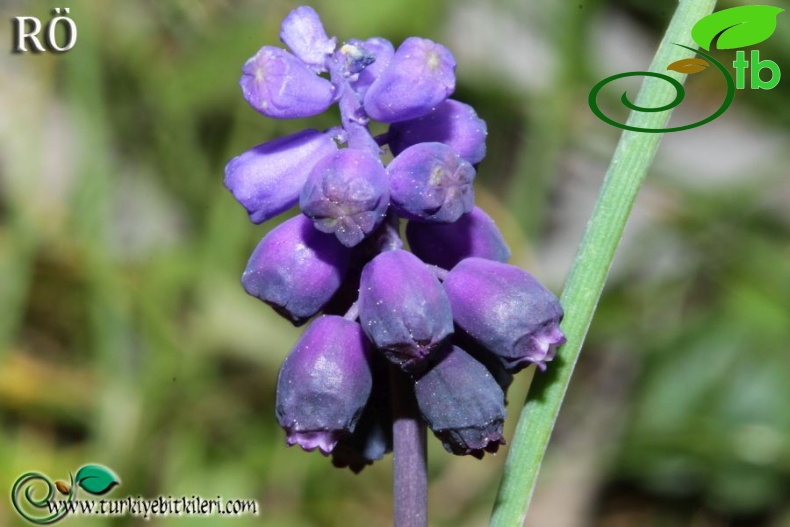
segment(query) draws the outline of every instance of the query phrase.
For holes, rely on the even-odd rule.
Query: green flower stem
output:
[[[545,451],[557,416],[614,256],[639,189],[654,158],[663,134],[624,131],[617,146],[592,215],[588,223],[573,266],[561,298],[566,314],[562,327],[568,340],[546,373],[535,376],[512,441],[491,519],[492,527],[510,527],[523,525]],[[692,26],[715,7],[715,0],[681,0],[650,67],[650,71],[664,73],[682,82],[685,76],[665,69],[674,61],[693,56],[693,51],[673,44],[682,44],[697,49],[690,35]],[[676,97],[675,88],[666,80],[646,77],[637,97],[636,106],[652,108],[659,107]],[[664,128],[669,121],[671,110],[663,112],[632,112],[626,124],[642,128]]]

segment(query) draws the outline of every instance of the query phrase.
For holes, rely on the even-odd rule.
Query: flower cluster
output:
[[[307,130],[263,143],[228,162],[224,183],[257,224],[298,205],[302,212],[271,230],[254,250],[241,280],[246,291],[267,303],[297,326],[316,316],[284,362],[278,378],[276,412],[290,444],[332,455],[334,464],[358,471],[393,448],[388,369],[397,366],[410,377],[421,415],[449,452],[480,457],[504,444],[505,393],[514,373],[533,363],[543,370],[565,338],[558,327],[563,314],[557,298],[525,271],[505,263],[511,254],[492,218],[474,204],[475,168],[485,156],[486,125],[470,106],[449,98],[455,87],[455,60],[448,49],[425,38],[409,37],[396,49],[386,39],[350,40],[339,46],[336,39],[327,37],[317,13],[307,6],[292,11],[282,23],[280,37],[290,50],[265,46],[244,65],[240,84],[246,101],[261,114],[278,119],[313,116],[338,103],[342,125],[325,131]],[[368,126],[371,119],[390,124],[387,133],[373,138]],[[411,252],[404,249],[400,234],[400,219],[408,220],[405,231]],[[394,157],[386,166],[381,159],[385,145]]]

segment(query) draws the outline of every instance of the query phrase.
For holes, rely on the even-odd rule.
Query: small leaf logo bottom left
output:
[[[84,465],[79,469],[75,477],[75,484],[91,494],[96,495],[104,495],[116,485],[120,484],[120,478],[110,469],[101,465],[96,464]]]

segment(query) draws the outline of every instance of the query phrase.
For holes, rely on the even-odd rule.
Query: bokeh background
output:
[[[273,121],[248,108],[237,85],[241,65],[264,44],[277,44],[279,22],[298,2],[239,0],[41,1],[1,0],[0,11],[0,363],[0,525],[21,525],[7,498],[15,478],[31,469],[61,479],[91,461],[112,467],[123,482],[109,497],[173,495],[257,499],[261,515],[228,519],[68,519],[71,525],[379,526],[391,523],[391,458],[355,474],[333,468],[323,456],[286,447],[273,413],[277,368],[300,332],[241,289],[239,278],[252,248],[277,221],[255,227],[222,185],[223,167],[232,156],[280,134],[335,125],[336,114],[296,121]],[[527,524],[536,527],[716,526],[790,526],[790,80],[784,79],[771,91],[741,90],[727,114],[703,127],[667,136],[637,203],[555,431]],[[340,38],[384,36],[397,44],[410,35],[426,36],[451,47],[458,61],[456,98],[472,104],[489,125],[489,154],[478,172],[477,198],[499,223],[513,251],[512,263],[527,267],[559,294],[620,131],[597,120],[586,105],[589,88],[607,75],[646,68],[676,3],[670,0],[478,1],[379,0],[375,2],[312,0],[330,34]],[[430,520],[436,526],[486,525],[508,448],[481,461],[450,456],[430,437]],[[69,7],[80,32],[76,47],[66,54],[11,54],[11,17],[33,14],[48,22],[53,7]],[[713,112],[724,96],[723,82],[713,71],[690,77],[686,100],[672,119],[686,124]],[[774,36],[759,46],[761,57],[773,60],[790,76],[790,14],[784,13]],[[511,391],[506,437],[510,436],[532,372],[520,375]],[[603,95],[603,105],[618,116],[618,87]],[[734,60],[734,51],[716,53],[725,65]],[[724,0],[719,9],[741,4]]]

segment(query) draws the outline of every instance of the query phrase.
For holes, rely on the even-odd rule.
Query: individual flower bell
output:
[[[447,99],[455,88],[455,60],[451,52],[443,46],[425,38],[411,37],[405,40],[395,52],[388,66],[366,91],[364,98],[364,109],[370,117],[382,122],[389,123],[417,118],[429,112]]]
[[[242,283],[248,294],[259,298],[271,306],[295,325],[300,325],[319,311],[332,297],[339,288],[348,268],[350,250],[342,245],[332,236],[317,231],[306,216],[300,215],[286,221],[269,232],[257,246],[250,258],[242,278]]]
[[[414,389],[420,412],[434,433],[442,442],[446,450],[457,455],[471,455],[481,459],[485,452],[496,452],[504,440],[502,433],[505,412],[503,391],[485,367],[457,346],[450,346],[434,365],[416,380]]]
[[[475,165],[482,161],[486,153],[486,145],[487,127],[485,121],[479,118],[471,106],[449,98],[431,112],[412,120],[396,122],[391,125],[387,134],[388,142],[393,155],[397,155],[410,146],[425,142],[440,142],[449,146],[462,158]]]
[[[288,446],[297,444],[307,451],[317,448],[324,454],[329,454],[340,439],[354,432],[355,428],[370,395],[373,381],[370,365],[371,351],[370,344],[358,324],[338,316],[326,315],[317,319],[307,328],[283,363],[277,380],[276,414],[279,424],[286,430]]]
[[[546,367],[546,363],[554,358],[556,347],[566,342],[564,335],[558,326],[564,313],[556,296],[537,281],[532,275],[517,267],[494,261],[473,257],[461,261],[449,272],[444,281],[444,286],[451,304],[454,321],[476,341],[498,357],[508,370],[517,371],[534,362],[543,371]]]
[[[406,236],[413,253],[425,262],[446,269],[450,269],[463,259],[470,257],[479,257],[506,263],[510,256],[510,251],[494,221],[480,207],[475,207],[472,211],[463,215],[455,223],[427,223],[411,221],[406,226]]]
[[[384,415],[366,411],[361,417],[353,434],[339,440],[332,452],[332,464],[338,468],[348,467],[353,473],[358,473],[367,466],[383,458],[385,454],[391,452],[393,447],[392,428],[392,419],[390,414]]]
[[[295,56],[280,48],[265,46],[242,67],[242,75],[239,81],[244,97],[251,106],[259,112],[269,117],[283,119],[307,117],[319,114],[326,110],[335,101],[335,89],[331,82],[317,75],[310,67]]]
[[[300,206],[303,213],[312,219],[316,229],[326,233],[333,233],[342,244],[348,247],[352,247],[358,244],[380,224],[386,214],[389,201],[389,186],[387,174],[380,160],[364,150],[346,148],[325,157],[314,166],[302,190],[300,198]]]
[[[456,325],[454,329],[454,333],[451,340],[452,344],[462,349],[485,367],[503,391],[505,398],[505,405],[507,405],[507,396],[508,390],[514,379],[514,373],[508,370],[497,357],[481,345],[471,337],[462,329]]]
[[[316,130],[309,129],[264,143],[234,158],[226,165],[224,183],[234,196],[246,209],[252,222],[260,223],[285,211],[298,203],[300,193],[310,171],[318,160],[336,151],[336,144],[329,135],[321,133]]]
[[[386,360],[374,353],[370,360],[373,372],[373,386],[370,397],[352,434],[340,439],[332,453],[332,464],[339,468],[348,467],[353,473],[358,473],[365,467],[380,459],[393,448],[392,420],[389,374]]]
[[[454,222],[474,208],[474,192],[472,183],[476,172],[469,162],[461,158],[447,145],[436,142],[415,144],[402,152],[388,164],[387,169],[390,179],[390,197],[393,208],[399,216],[418,221],[447,223]]]
[[[390,250],[382,253],[365,266],[361,277],[358,302],[360,322],[366,334],[391,361],[406,370],[418,369],[424,360],[453,332],[452,315],[447,297],[436,276],[415,255],[403,250]]]
[[[319,16],[315,10],[308,6],[300,6],[289,13],[281,25],[280,38],[300,60],[310,67],[313,71],[318,73],[326,71],[326,62],[336,48],[336,39],[327,37]]]

